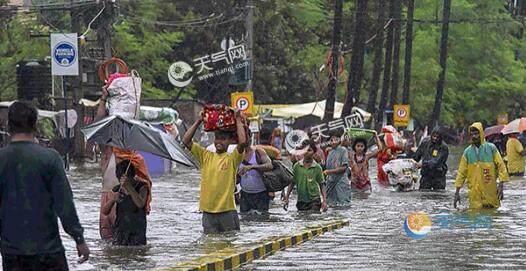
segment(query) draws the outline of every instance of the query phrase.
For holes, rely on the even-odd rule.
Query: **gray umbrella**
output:
[[[84,127],[82,130],[87,140],[100,144],[130,150],[145,151],[174,161],[186,166],[197,167],[197,164],[190,154],[175,140],[170,137],[170,135],[158,129],[147,123],[128,119],[118,116],[110,116]]]

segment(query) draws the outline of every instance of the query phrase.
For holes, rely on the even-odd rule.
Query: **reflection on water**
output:
[[[98,229],[101,179],[98,166],[94,164],[88,164],[82,167],[73,168],[69,174],[77,208],[92,255],[89,263],[78,265],[75,244],[68,235],[62,234],[68,260],[72,270],[145,270],[166,267],[226,248],[248,244],[273,236],[279,236],[300,230],[308,225],[326,220],[342,218],[350,219],[350,226],[324,235],[304,244],[287,250],[243,268],[246,269],[273,270],[292,269],[297,270],[398,269],[526,269],[526,199],[526,182],[522,179],[516,179],[506,186],[504,201],[500,210],[481,214],[491,218],[491,228],[473,227],[462,220],[467,211],[457,211],[452,208],[454,190],[452,170],[448,177],[447,190],[443,192],[393,192],[388,188],[379,186],[373,177],[373,194],[355,194],[350,208],[329,209],[325,214],[308,214],[296,212],[295,202],[291,200],[289,211],[285,211],[279,203],[279,195],[271,205],[270,218],[263,221],[253,218],[241,218],[241,232],[222,235],[202,236],[201,215],[198,211],[199,176],[197,171],[180,170],[172,175],[153,180],[153,192],[152,211],[148,218],[148,247],[114,247],[100,240]],[[433,224],[431,231],[424,239],[416,240],[407,237],[402,226],[407,214],[422,210],[431,216]],[[466,190],[462,189],[462,207],[467,208]],[[457,169],[458,157],[452,157],[450,168]],[[376,176],[374,163],[371,163],[371,177]],[[450,220],[449,228],[444,226],[444,220]]]

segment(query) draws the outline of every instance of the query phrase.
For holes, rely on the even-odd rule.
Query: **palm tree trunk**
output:
[[[414,0],[408,0],[407,15],[406,38],[405,54],[404,79],[402,101],[403,104],[409,104],[410,85],[411,73],[412,51],[413,29],[414,2]]]
[[[330,68],[329,82],[328,86],[326,102],[325,111],[323,120],[328,121],[332,120],[334,116],[335,100],[337,82],[338,68],[338,62],[340,54],[339,50],[340,48],[340,39],[342,15],[343,4],[343,0],[336,0],[334,4],[335,6],[335,10],[333,27],[332,46],[332,66],[328,68]]]
[[[363,78],[363,71],[365,48],[365,44],[367,25],[366,16],[367,4],[367,0],[357,0],[356,7],[355,16],[354,39],[353,37],[352,53],[350,67],[350,76],[348,84],[348,90],[342,113],[343,116],[349,115],[352,109],[359,101],[361,83]]]
[[[430,123],[430,127],[434,127],[438,124],[440,117],[441,110],[441,106],[443,95],[445,82],[447,55],[447,48],[449,25],[449,20],[451,5],[451,0],[444,0],[443,12],[442,27],[442,33],[440,47],[440,61],[441,71],[437,83],[437,88],[434,107],[433,112],[431,116]]]
[[[391,71],[393,48],[393,33],[394,35],[393,26],[392,20],[388,28],[387,36],[385,44],[385,55],[384,72],[383,79],[382,90],[380,98],[379,107],[377,114],[377,121],[376,128],[379,129],[382,124],[385,111],[389,94],[389,84],[391,80]],[[392,17],[393,11],[393,2],[396,0],[390,0],[390,17]]]
[[[374,63],[371,82],[368,99],[367,109],[371,114],[375,115],[376,111],[376,103],[378,92],[379,83],[382,69],[383,48],[384,38],[385,11],[385,1],[378,1],[377,14],[377,23],[376,27],[377,31],[375,40],[374,59]]]

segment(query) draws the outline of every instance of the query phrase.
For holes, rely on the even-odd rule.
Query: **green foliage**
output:
[[[171,62],[169,58],[179,42],[181,42],[183,37],[183,33],[176,31],[169,31],[165,29],[160,29],[154,24],[148,23],[155,21],[162,21],[167,11],[174,9],[173,4],[163,3],[163,5],[157,4],[153,1],[139,1],[124,8],[134,11],[135,16],[141,20],[126,20],[115,25],[115,38],[113,39],[116,56],[125,60],[130,68],[138,71],[143,80],[143,94],[145,98],[167,98],[171,96],[172,92],[172,87],[168,81],[166,74]]]
[[[484,121],[492,125],[498,113],[506,112],[513,118],[526,114],[526,104],[522,102],[526,97],[526,40],[522,39],[524,25],[510,16],[503,1],[487,0],[455,0],[452,7],[449,37],[446,85],[442,107],[441,123],[453,126],[464,126],[473,121]],[[191,63],[194,58],[220,51],[220,41],[229,35],[239,45],[245,38],[244,16],[228,23],[191,28],[162,25],[162,21],[176,22],[200,19],[213,15],[223,14],[225,19],[245,14],[245,2],[232,0],[189,1],[147,0],[142,1],[124,1],[119,3],[120,18],[114,26],[113,41],[116,56],[124,59],[132,69],[138,70],[143,79],[144,98],[172,98],[178,93],[167,79],[166,72],[171,63],[181,60]],[[254,34],[255,69],[254,74],[254,91],[257,103],[293,103],[324,99],[327,82],[327,68],[320,73],[319,69],[326,61],[332,34],[333,0],[273,0],[269,1],[255,1]],[[439,66],[439,45],[441,33],[441,24],[432,20],[441,20],[442,1],[421,0],[416,2],[414,31],[411,88],[410,98],[413,116],[421,123],[426,123],[434,105]],[[42,59],[49,54],[48,40],[44,38],[29,38],[30,32],[50,33],[43,18],[31,13],[19,15],[9,20],[0,18],[0,99],[5,100],[16,98],[16,62],[26,59]],[[229,86],[227,75],[218,79],[194,82],[186,89],[183,98],[194,98],[210,102],[229,102],[229,92],[242,90],[245,86]],[[342,33],[342,46],[344,51],[349,50],[352,37],[354,1],[345,0]],[[362,103],[366,101],[371,77],[373,57],[371,41],[366,51],[364,69],[364,82],[361,97]],[[375,35],[376,1],[369,1],[367,39]],[[345,54],[345,69],[337,90],[337,100],[343,101],[346,89],[345,85],[351,54]],[[64,13],[49,17],[57,27],[67,28],[69,17]],[[402,38],[400,80],[400,90],[403,81],[404,35]],[[85,21],[93,16],[86,13]]]
[[[36,17],[33,15],[18,15],[9,20],[5,20],[0,21],[0,55],[0,100],[11,100],[16,99],[17,95],[16,67],[18,62],[28,59],[42,59],[48,55],[50,51],[48,40],[40,38],[30,38],[30,32],[49,31],[49,29],[36,22]]]
[[[474,121],[483,121],[489,124],[494,124],[498,113],[508,112],[512,119],[524,114],[526,109],[524,103],[519,102],[526,98],[526,71],[523,60],[516,57],[524,55],[526,41],[517,38],[521,25],[512,19],[509,13],[505,10],[503,1],[485,0],[460,0],[452,2],[451,19],[469,19],[470,22],[450,24],[446,84],[441,117],[441,122],[448,125],[465,126]],[[411,100],[416,118],[425,124],[432,110],[436,88],[436,83],[440,69],[438,62],[438,46],[442,26],[430,23],[417,23],[415,30],[412,73]],[[440,20],[442,7],[435,0],[416,1],[415,18],[433,19],[438,8]]]

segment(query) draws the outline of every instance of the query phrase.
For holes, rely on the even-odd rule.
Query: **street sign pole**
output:
[[[64,103],[64,109],[65,115],[64,113],[65,123],[65,166],[66,170],[69,170],[69,143],[70,137],[68,123],[68,117],[67,112],[68,108],[67,103],[66,80],[66,76],[62,76],[63,89]]]
[[[51,51],[52,65],[51,70],[52,76],[57,75],[62,75],[62,81],[64,101],[65,136],[65,142],[64,146],[65,154],[65,166],[66,170],[69,170],[70,131],[68,123],[68,107],[66,83],[66,76],[79,76],[79,59],[80,57],[78,51],[78,37],[77,33],[56,33],[51,35],[51,40],[50,47]]]

